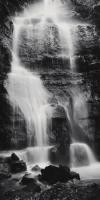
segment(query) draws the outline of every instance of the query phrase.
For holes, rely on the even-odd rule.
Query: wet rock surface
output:
[[[1,171],[0,172],[0,180],[2,180],[6,179],[11,178],[11,174],[7,172]]]
[[[98,8],[99,4],[99,0],[88,0],[90,1],[86,0],[85,1],[79,0],[71,0],[72,3],[74,7],[73,9],[77,12],[76,13],[80,14],[77,16],[81,18],[81,19],[90,20],[92,19],[93,21],[93,16],[95,8],[96,5]]]
[[[70,128],[70,124],[67,118],[65,111],[63,107],[59,105],[57,105],[55,109],[55,112],[54,112],[51,124],[52,124],[51,131],[52,134],[50,134],[49,138],[51,145],[55,146],[51,148],[49,157],[50,157],[51,162],[56,163],[63,164],[67,163],[68,165],[69,161],[69,153],[70,139],[71,141],[70,136],[71,129]]]
[[[13,153],[9,159],[8,160],[8,165],[9,163],[11,173],[19,173],[25,171],[26,171],[27,167],[26,168],[26,163],[22,160],[19,159],[17,155]]]
[[[25,174],[22,179],[20,183],[21,185],[25,185],[26,186],[25,189],[27,190],[31,190],[35,193],[38,193],[42,190],[41,189],[39,182],[38,184],[35,178],[33,178],[31,174]]]
[[[41,77],[44,82],[44,84],[51,93],[59,98],[64,97],[64,95],[68,96],[67,91],[69,91],[69,88],[76,88],[76,83],[83,91],[87,91],[91,95],[87,101],[89,112],[89,116],[84,117],[79,119],[80,124],[82,124],[84,129],[89,133],[90,139],[90,144],[92,140],[95,144],[95,149],[99,158],[100,150],[99,146],[100,142],[100,119],[99,113],[100,107],[100,92],[99,90],[100,82],[99,78],[100,74],[99,66],[100,62],[100,43],[99,39],[100,33],[100,11],[99,13],[100,8],[99,1],[96,0],[92,1],[72,0],[73,8],[73,14],[75,14],[80,21],[90,23],[87,25],[78,25],[77,30],[79,43],[76,42],[77,44],[75,56],[75,60],[77,71],[81,73],[72,75],[69,71],[69,59],[64,59],[53,57],[52,56],[52,48],[48,56],[46,54],[43,59],[44,60],[39,60],[36,68],[40,71]],[[12,130],[12,126],[13,126],[11,118],[13,117],[13,113],[12,108],[8,100],[7,92],[4,86],[7,75],[11,68],[10,64],[11,62],[11,53],[10,49],[12,45],[12,40],[13,24],[10,16],[15,14],[15,11],[20,11],[27,1],[19,0],[14,1],[10,1],[6,0],[5,2],[0,2],[0,17],[1,15],[0,24],[0,61],[0,95],[1,99],[0,104],[0,133],[0,149],[21,148],[27,147],[27,139],[25,127],[25,123],[21,116],[19,117],[23,122],[20,130],[16,130],[20,121],[15,120],[15,129]],[[62,119],[54,119],[54,124],[59,124],[59,120],[63,125]],[[33,63],[32,56],[29,61],[32,60],[32,65]],[[16,114],[15,119],[19,116]],[[56,50],[53,54],[56,55]],[[56,47],[56,41],[54,41]],[[57,45],[57,51],[59,48]],[[56,149],[60,146],[58,145]]]
[[[79,116],[78,123],[86,132],[89,135],[90,143],[94,143],[95,149],[99,158],[100,156],[100,69],[99,71],[100,63],[100,4],[98,0],[71,0],[73,11],[73,17],[84,23],[88,23],[88,25],[83,25],[79,23],[76,28],[72,28],[73,32],[76,33],[76,40],[74,44],[75,48],[75,53],[74,57],[77,73],[73,73],[69,71],[70,67],[70,60],[65,58],[57,57],[56,55],[59,51],[56,28],[54,27],[56,34],[56,40],[54,40],[55,49],[50,48],[49,55],[44,52],[44,57],[39,59],[36,65],[32,57],[33,51],[27,47],[26,50],[20,53],[23,63],[28,67],[39,72],[46,88],[53,94],[53,98],[69,101],[68,98],[73,93],[72,88],[77,92],[77,85],[84,94],[88,92],[89,96],[86,103],[88,104],[89,115],[84,117]],[[26,169],[26,164],[22,161],[14,154],[7,160],[0,159],[0,198],[6,200],[56,200],[96,200],[100,200],[100,183],[94,184],[87,181],[81,182],[67,180],[79,179],[79,175],[73,172],[70,173],[70,177],[70,178],[63,176],[69,174],[64,168],[59,170],[51,167],[45,172],[42,171],[42,179],[53,185],[48,188],[47,184],[38,185],[36,181],[28,176],[13,178],[13,173],[24,172]],[[5,81],[7,77],[7,73],[11,71],[11,62],[12,58],[11,53],[12,41],[13,25],[11,16],[15,14],[16,11],[21,11],[23,6],[32,1],[22,0],[5,0],[4,2],[0,1],[0,149],[23,148],[27,146],[27,137],[25,123],[22,116],[17,113],[14,117],[12,106],[9,104]],[[52,144],[58,143],[51,150],[51,160],[55,161],[62,157],[62,154],[68,159],[70,139],[69,135],[70,131],[69,125],[62,108],[60,110],[52,120],[53,124],[53,133],[50,138]],[[23,39],[22,49],[25,48],[25,35]],[[45,52],[47,49],[47,44],[45,44]],[[39,170],[37,166],[34,170],[35,171]],[[12,118],[16,118],[15,119],[12,124]],[[18,123],[20,118],[21,125]],[[68,183],[60,183],[64,181]],[[21,180],[23,184],[20,184]],[[14,123],[14,128],[12,128]]]
[[[18,173],[24,171],[26,171],[27,167],[26,169],[26,165],[24,161],[20,160],[21,161],[11,162],[10,165],[10,169],[12,173]]]
[[[27,188],[22,188],[15,190],[10,190],[6,192],[2,195],[2,193],[1,192],[1,197],[5,200],[14,200],[18,199],[25,200],[50,200],[48,199],[57,200],[55,199],[62,200],[81,200],[79,199],[86,200],[95,200],[93,199],[99,200],[100,192],[100,184],[93,183],[83,182],[79,182],[81,181],[74,183],[73,182],[63,183],[57,183],[50,187],[51,188],[46,188],[41,191],[40,193],[36,192],[34,192],[34,188],[30,190],[25,189]]]
[[[3,173],[4,171],[5,175],[8,173],[8,178],[10,173],[16,174],[14,173],[19,173],[25,171],[26,171],[27,167],[25,162],[22,160],[20,160],[18,156],[14,153],[12,155],[8,157],[3,157],[5,158],[2,157],[0,161],[1,170],[0,168],[1,173]]]
[[[51,166],[46,167],[46,168],[41,170],[41,175],[39,176],[39,180],[45,182],[47,182],[49,184],[53,184],[59,182],[64,182],[62,183],[67,182],[68,182],[68,180],[76,179],[80,180],[80,178],[79,174],[75,173],[76,172],[71,172],[69,168],[65,166],[60,166],[58,167],[50,165]]]
[[[99,133],[99,128],[100,130],[99,121],[100,100],[99,87],[100,83],[99,79],[100,71],[99,73],[100,55],[99,41],[100,31],[99,25],[100,20],[99,11],[99,1],[95,0],[89,1],[75,0],[71,0],[71,13],[78,19],[79,23],[77,26],[72,28],[73,32],[76,33],[75,52],[74,58],[76,67],[79,74],[74,74],[70,73],[69,68],[70,63],[69,58],[65,59],[58,58],[57,54],[60,50],[56,27],[53,25],[54,32],[56,32],[56,39],[57,40],[53,39],[54,48],[51,47],[48,55],[44,51],[44,55],[43,59],[40,58],[37,62],[37,66],[34,62],[32,58],[32,52],[27,46],[26,52],[22,51],[22,55],[23,63],[26,58],[26,54],[28,59],[26,65],[34,69],[39,72],[44,83],[48,90],[52,93],[54,97],[56,96],[63,99],[68,96],[68,90],[70,94],[74,88],[75,89],[77,84],[84,91],[90,93],[89,101],[87,100],[89,111],[89,115],[79,119],[79,122],[89,135],[90,136],[90,140],[95,141],[95,148],[98,155],[100,151],[99,148],[99,140],[100,142]],[[22,118],[21,113],[19,117],[17,112],[14,123],[16,127],[12,129],[13,124],[11,119],[13,118],[13,111],[11,106],[8,100],[7,92],[4,86],[7,75],[11,68],[10,64],[11,62],[11,52],[13,27],[11,16],[15,14],[15,11],[21,11],[23,6],[31,1],[24,0],[18,1],[20,0],[12,1],[7,0],[4,2],[0,2],[0,17],[1,15],[0,24],[0,45],[1,49],[0,54],[0,95],[1,99],[0,104],[0,132],[1,130],[0,139],[0,149],[23,148],[27,146],[27,140],[25,122]],[[25,31],[23,31],[24,36],[23,38],[22,49],[26,50],[25,49]],[[63,125],[62,119],[54,119],[54,124],[59,124],[60,120]],[[18,117],[21,121],[21,127],[19,124]],[[47,50],[47,44],[45,44],[45,51]],[[49,25],[51,26],[52,22],[50,20]],[[75,37],[72,37],[74,42]],[[31,43],[31,39],[29,42]],[[20,127],[20,129],[16,128]]]
[[[38,197],[35,199],[41,200],[50,199],[67,200],[67,199],[70,200],[80,200],[78,199],[87,200],[91,200],[89,199],[93,200],[95,199],[99,200],[100,190],[100,189],[96,184],[92,184],[88,185],[83,184],[83,186],[76,184],[71,183],[65,184],[57,183],[59,184],[56,184],[50,189],[41,193],[39,197]]]
[[[40,165],[35,165],[34,168],[33,166],[31,170],[37,172],[38,172],[42,169],[38,166]]]
[[[47,200],[52,199],[57,200],[55,199],[62,200],[81,200],[79,199],[86,200],[95,200],[93,199],[99,200],[100,190],[100,182],[96,180],[85,181],[81,181],[80,178],[79,174],[76,173],[71,171],[68,167],[64,166],[54,167],[56,166],[49,166],[44,169],[41,170],[41,175],[35,177],[32,173],[18,174],[15,176],[5,178],[4,176],[2,179],[0,175],[0,198],[4,199],[5,200],[14,200],[18,199],[23,200]],[[17,158],[14,154],[14,159],[16,160]],[[40,181],[38,179],[39,177]]]

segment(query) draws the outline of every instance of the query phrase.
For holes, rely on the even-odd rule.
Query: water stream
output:
[[[39,3],[29,6],[29,8],[25,9],[23,13],[15,18],[14,21],[13,49],[13,55],[11,72],[8,75],[7,85],[7,89],[10,101],[14,109],[17,108],[24,118],[26,122],[27,128],[28,145],[32,147],[32,138],[34,138],[34,147],[30,149],[29,148],[21,154],[21,158],[22,158],[27,162],[31,161],[37,163],[45,162],[45,163],[49,161],[48,154],[49,145],[48,138],[48,125],[52,117],[52,113],[53,113],[51,105],[49,103],[50,95],[44,86],[39,76],[35,71],[31,71],[24,66],[21,62],[19,54],[20,43],[22,38],[22,31],[25,30],[27,34],[26,37],[30,39],[31,38],[33,42],[33,47],[35,50],[35,55],[33,55],[33,59],[38,59],[44,55],[45,50],[45,44],[49,41],[50,45],[47,45],[47,50],[46,55],[49,51],[49,47],[56,50],[56,56],[62,58],[67,57],[70,61],[70,69],[71,71],[75,70],[75,65],[73,56],[74,54],[74,49],[72,33],[73,28],[79,24],[79,22],[72,21],[69,8],[68,8],[67,4],[60,0],[44,0]],[[71,109],[74,109],[74,114],[81,112],[79,106],[79,102],[83,107],[83,114],[87,110],[84,99],[82,100],[83,104],[82,105],[80,100],[82,96],[80,93],[80,89],[76,88],[78,95],[73,95],[72,98],[74,103],[72,108],[65,103],[63,106],[66,112],[68,118],[71,125],[72,133],[72,143],[70,148],[71,156],[71,163],[73,167],[80,166],[89,165],[96,161],[92,151],[88,144],[81,142],[77,139],[77,133],[83,132],[82,127],[80,127],[75,119],[78,117],[73,116]],[[56,48],[54,42],[54,38],[57,36],[53,34],[52,28],[54,25],[57,29],[60,51]],[[50,30],[48,35],[46,30]],[[76,97],[79,96],[79,98]]]
[[[52,114],[52,108],[49,103],[50,94],[48,92],[45,88],[39,76],[35,72],[31,72],[28,68],[27,70],[20,61],[19,54],[18,56],[19,48],[20,35],[23,25],[27,19],[27,17],[21,17],[20,19],[15,18],[14,21],[14,25],[13,46],[13,55],[11,72],[8,75],[7,85],[7,89],[9,97],[9,99],[15,111],[16,108],[21,113],[24,118],[26,122],[27,130],[28,146],[32,147],[32,138],[34,138],[34,146],[36,146],[35,151],[32,149],[28,152],[30,152],[30,158],[32,153],[35,155],[35,161],[39,162],[47,162],[48,160],[48,136],[47,132],[48,124],[51,118]],[[19,20],[21,20],[21,23],[19,23]]]
[[[65,5],[60,1],[44,0],[43,2],[32,5],[28,8],[24,10],[22,14],[15,17],[14,20],[13,48],[12,57],[13,55],[11,72],[8,75],[7,88],[9,99],[14,109],[14,113],[18,112],[22,115],[25,120],[27,129],[27,134],[28,146],[31,147],[32,145],[35,146],[35,151],[31,148],[28,154],[31,159],[33,153],[35,158],[35,162],[48,162],[48,149],[51,148],[47,146],[49,145],[48,138],[48,125],[52,117],[52,108],[49,102],[50,95],[44,86],[38,74],[34,71],[35,72],[28,70],[21,61],[20,56],[20,45],[23,41],[23,33],[25,33],[25,39],[29,41],[30,38],[34,44],[28,43],[35,49],[34,53],[33,58],[38,60],[40,57],[44,55],[45,50],[45,46],[47,46],[47,55],[50,48],[55,49],[55,45],[54,40],[56,36],[53,32],[53,26],[55,26],[57,30],[60,48],[60,53],[57,52],[57,56],[63,57],[66,56],[70,61],[70,67],[72,67],[72,63],[73,47],[71,37],[71,29],[72,27],[64,22],[64,17],[68,16],[69,12],[65,13]],[[49,35],[45,34],[49,29]],[[34,139],[34,144],[32,143]],[[23,158],[23,152],[22,155]]]

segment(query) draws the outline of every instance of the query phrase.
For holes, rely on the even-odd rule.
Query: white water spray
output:
[[[88,145],[84,143],[79,143],[75,142],[70,145],[70,149],[71,163],[72,167],[76,167],[81,166],[90,165],[96,162],[96,160],[94,156],[92,151]]]
[[[37,74],[30,71],[26,69],[25,68],[20,62],[20,60],[18,54],[20,38],[20,33],[24,23],[26,19],[25,18],[21,19],[21,24],[17,23],[17,19],[15,19],[14,26],[13,48],[13,56],[11,73],[8,74],[7,86],[8,96],[9,94],[9,99],[12,104],[12,106],[20,112],[25,120],[27,125],[27,130],[28,142],[29,146],[32,146],[32,136],[34,139],[34,144],[37,148],[37,154],[35,150],[35,152],[37,156],[35,156],[37,163],[40,159],[42,163],[43,162],[47,162],[48,160],[48,152],[47,148],[48,144],[48,137],[47,133],[48,123],[51,118],[52,114],[52,108],[49,103],[50,94],[47,91],[44,87],[42,82],[40,78]],[[32,151],[31,149],[31,154],[34,153],[33,149]],[[45,149],[45,145],[46,147],[46,152]]]
[[[69,102],[67,106],[66,105],[63,105],[66,112],[66,115],[70,123],[71,129],[71,136],[72,142],[70,145],[70,162],[72,167],[87,166],[87,165],[89,166],[97,162],[94,154],[91,148],[87,143],[88,137],[84,130],[82,126],[80,126],[78,119],[78,117],[81,118],[83,117],[83,119],[87,117],[88,114],[86,104],[86,99],[81,97],[83,97],[85,96],[80,93],[79,92],[79,96],[76,92],[77,95],[74,94],[73,99],[73,103]]]
[[[58,32],[58,39],[61,52],[55,55],[62,58],[64,57],[70,60],[70,68],[73,70],[75,67],[73,56],[74,58],[74,49],[72,33],[73,28],[75,25],[70,19],[70,13],[67,7],[59,0],[44,0],[43,3],[33,5],[26,10],[24,12],[22,15],[15,19],[14,25],[13,52],[12,71],[8,76],[8,80],[7,89],[9,96],[9,98],[13,106],[18,108],[26,120],[28,137],[29,139],[29,145],[31,145],[31,141],[32,135],[35,139],[35,143],[36,147],[34,150],[36,156],[35,159],[36,162],[46,162],[48,159],[48,153],[47,149],[44,153],[44,146],[48,146],[48,142],[47,131],[48,120],[51,119],[52,113],[52,109],[48,102],[49,102],[49,95],[42,83],[40,77],[26,69],[24,67],[21,63],[18,55],[18,51],[20,42],[20,33],[24,26],[27,31],[27,38],[33,37],[33,40],[37,39],[36,49],[37,57],[42,56],[42,53],[45,48],[44,42],[48,43],[47,38],[49,37],[51,43],[53,44],[53,40],[52,38],[56,37],[51,30],[51,35],[46,35],[46,31],[49,27],[50,30],[53,24],[56,28]],[[87,159],[89,164],[94,160],[92,152],[88,145],[82,143],[78,143],[77,140],[71,145],[71,158],[75,165],[80,161],[75,160],[76,153],[75,153],[77,149],[83,151],[86,159]],[[76,130],[76,125],[68,108],[66,108],[66,112],[74,132],[75,128]],[[29,152],[27,157],[31,157],[31,160],[34,160],[32,155],[33,149],[26,151]],[[27,23],[27,19],[31,27],[32,28],[28,29]],[[36,23],[34,27],[33,26],[32,19]],[[37,25],[36,21],[40,22]],[[27,160],[27,158],[24,159]]]

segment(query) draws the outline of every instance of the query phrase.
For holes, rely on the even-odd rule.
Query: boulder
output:
[[[78,173],[71,171],[70,174],[70,179],[75,179],[80,180],[80,175]]]
[[[28,185],[32,184],[32,185],[36,184],[36,180],[29,175],[31,174],[25,174],[22,179],[21,182],[22,185]]]
[[[12,153],[10,160],[11,158],[11,162],[14,162],[19,161],[19,157],[14,153]]]
[[[4,158],[0,158],[0,181],[6,179],[10,178],[11,177],[10,168],[9,170],[9,165],[6,163]]]
[[[58,167],[51,165],[47,167],[46,168],[41,170],[41,175],[39,177],[40,181],[47,182],[49,184],[55,184],[57,182],[61,182],[65,183],[63,182],[68,182],[68,181],[73,179],[75,178],[79,180],[79,175],[75,173],[70,172],[70,169],[66,166],[61,166],[61,165]]]
[[[26,163],[24,161],[20,160],[19,161],[11,162],[10,165],[10,169],[11,173],[19,173],[25,171],[26,171],[27,167],[26,168]]]
[[[6,162],[7,162],[10,168],[10,172],[13,173],[19,173],[25,171],[26,171],[27,167],[26,168],[26,163],[22,160],[20,160],[18,156],[14,153],[12,153],[12,155],[10,157],[6,158]]]
[[[31,190],[35,192],[40,192],[41,190],[40,186],[33,177],[32,178],[30,174],[25,174],[27,175],[24,175],[21,181],[22,186],[23,185],[26,185],[29,189],[33,189]]]
[[[41,168],[37,165],[34,166],[34,168],[33,166],[31,170],[37,172],[41,170]]]

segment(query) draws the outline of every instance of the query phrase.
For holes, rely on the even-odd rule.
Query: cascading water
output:
[[[48,139],[47,130],[48,122],[51,118],[52,114],[52,108],[49,103],[49,99],[50,95],[44,87],[42,82],[40,78],[37,74],[30,71],[25,68],[20,62],[19,56],[18,55],[20,36],[21,30],[27,18],[20,18],[21,22],[19,25],[19,19],[17,23],[17,17],[14,22],[14,27],[13,48],[13,52],[12,67],[11,71],[8,75],[7,86],[6,86],[8,93],[10,102],[11,102],[13,107],[21,112],[26,121],[27,127],[28,145],[32,147],[32,139],[34,136],[34,142],[35,148],[28,151],[30,154],[34,154],[35,162],[47,162],[48,160],[48,147],[47,149],[48,143]],[[33,159],[30,160],[33,161]]]
[[[70,26],[63,23],[63,19],[67,16],[66,15],[65,9],[61,1],[44,0],[43,3],[33,5],[27,9],[26,8],[21,16],[15,17],[14,22],[13,52],[12,67],[11,73],[8,74],[7,87],[6,87],[8,92],[10,103],[11,101],[16,113],[16,107],[18,112],[21,112],[26,122],[27,127],[28,143],[29,146],[32,146],[32,142],[34,137],[34,143],[35,147],[33,152],[33,149],[29,150],[29,148],[21,155],[22,159],[24,155],[25,161],[28,160],[25,152],[29,152],[28,155],[32,153],[36,155],[34,160],[37,162],[48,162],[48,135],[47,137],[48,122],[51,118],[52,114],[52,108],[49,103],[49,94],[44,87],[40,78],[34,71],[34,73],[29,70],[25,68],[25,66],[21,63],[19,55],[20,44],[22,39],[23,29],[26,34],[26,38],[29,40],[31,37],[33,42],[33,48],[36,49],[35,54],[37,58],[41,57],[43,52],[45,51],[45,46],[44,44],[48,43],[48,36],[52,47],[53,43],[53,34],[51,29],[51,35],[49,36],[46,35],[46,30],[50,29],[50,21],[57,29],[59,37],[60,42],[61,54],[56,55],[62,57],[67,55],[71,62],[71,58],[73,54],[73,47],[70,34]],[[34,45],[34,41],[37,41],[36,45]],[[33,54],[33,60],[35,57]],[[33,156],[28,156],[32,158]],[[67,14],[68,17],[68,11]],[[33,161],[33,159],[30,160]],[[68,43],[68,48],[67,46]],[[48,54],[48,49],[47,52]]]
[[[64,58],[64,57],[69,59],[70,61],[70,67],[73,71],[73,69],[75,65],[73,57],[74,53],[74,48],[72,40],[72,29],[74,28],[75,24],[70,21],[70,23],[69,23],[69,18],[70,14],[68,9],[67,6],[69,5],[64,5],[64,3],[60,0],[56,1],[48,0],[44,0],[45,8],[45,19],[49,18],[52,19],[53,22],[57,28],[59,36],[59,43],[61,51],[60,54],[56,55],[59,57]],[[66,18],[68,21],[68,22],[66,22]]]
[[[67,106],[66,106],[66,102],[63,104],[60,103],[62,107],[64,107],[68,119],[70,123],[71,129],[72,135],[71,133],[72,143],[70,148],[71,164],[72,165],[78,166],[82,165],[81,166],[88,164],[89,165],[95,162],[96,162],[95,156],[94,155],[91,149],[88,145],[87,143],[84,143],[85,139],[85,133],[82,128],[82,127],[78,125],[77,116],[78,115],[83,118],[88,116],[88,113],[86,103],[86,97],[84,97],[84,93],[83,95],[81,90],[80,92],[80,88],[76,87],[75,91],[70,92],[72,93],[71,97],[73,102],[73,106],[70,101],[69,103],[70,105],[67,104]],[[63,5],[60,0],[59,2],[54,1],[54,2],[45,0],[45,7],[47,15],[46,17],[51,17],[58,30],[59,36],[59,40],[60,44],[61,52],[59,56],[68,58],[70,61],[70,67],[71,71],[73,71],[75,67],[74,58],[74,49],[72,33],[72,28],[73,30],[76,26],[78,22],[77,23],[70,20],[69,19],[68,15],[71,16],[66,8],[66,13]],[[52,8],[52,12],[48,12],[48,5],[52,7],[49,8]],[[81,158],[80,160],[79,157],[84,157],[84,163]],[[66,23],[66,19],[68,20]],[[50,2],[51,2],[53,3],[50,4]],[[80,151],[80,155],[79,153]]]
[[[32,45],[31,42],[33,42],[33,46],[34,50],[33,58],[34,60],[39,59],[45,55],[49,53],[49,47],[54,50],[54,56],[61,57],[61,59],[65,58],[69,60],[71,73],[74,70],[75,66],[73,55],[74,55],[73,35],[72,33],[75,26],[80,22],[77,22],[70,20],[71,16],[70,12],[66,4],[60,0],[44,0],[43,2],[35,4],[28,8],[24,12],[21,16],[15,18],[14,23],[13,53],[12,70],[8,75],[7,88],[9,98],[14,108],[18,108],[24,117],[27,125],[27,132],[28,136],[29,146],[31,146],[32,138],[33,136],[35,139],[35,145],[34,150],[29,148],[19,153],[22,159],[28,162],[33,162],[35,157],[35,162],[48,162],[48,135],[47,137],[48,122],[52,116],[52,108],[49,103],[49,95],[47,91],[44,87],[40,78],[37,74],[27,70],[21,62],[19,56],[19,48],[22,36],[22,31],[26,33],[27,40],[31,39],[29,44]],[[77,87],[76,88],[79,92],[78,94],[79,98],[73,94],[71,98],[73,99],[74,107],[69,101],[70,109],[66,103],[63,106],[66,112],[67,117],[71,126],[72,132],[72,143],[70,148],[71,152],[71,161],[74,166],[78,166],[86,164],[90,164],[96,161],[91,150],[87,144],[80,142],[77,138],[77,132],[78,136],[82,131],[82,127],[79,126],[77,121],[75,119],[78,112],[78,115],[83,104],[83,113],[87,110],[84,101],[80,101],[82,95]],[[56,49],[54,42],[56,35],[53,34],[54,27],[56,27],[58,35],[59,49],[61,50]],[[45,50],[45,46],[48,46],[47,51]],[[80,109],[78,107],[80,103]],[[80,150],[80,154],[78,153]]]
[[[93,153],[90,148],[87,144],[83,143],[81,143],[75,142],[71,144],[70,149],[71,161],[72,167],[82,166],[89,165],[92,163],[92,164],[96,162],[96,160],[93,154]]]
[[[78,95],[73,97],[73,102],[66,103],[63,106],[65,110],[67,119],[68,119],[70,124],[71,130],[71,137],[72,143],[70,145],[70,158],[71,166],[74,167],[89,165],[90,165],[96,162],[96,159],[93,152],[87,143],[88,139],[88,137],[83,129],[84,128],[79,125],[78,126],[78,122],[77,118],[79,114],[81,117],[81,115],[86,117],[88,113],[87,112],[86,105],[83,97],[81,93]]]

